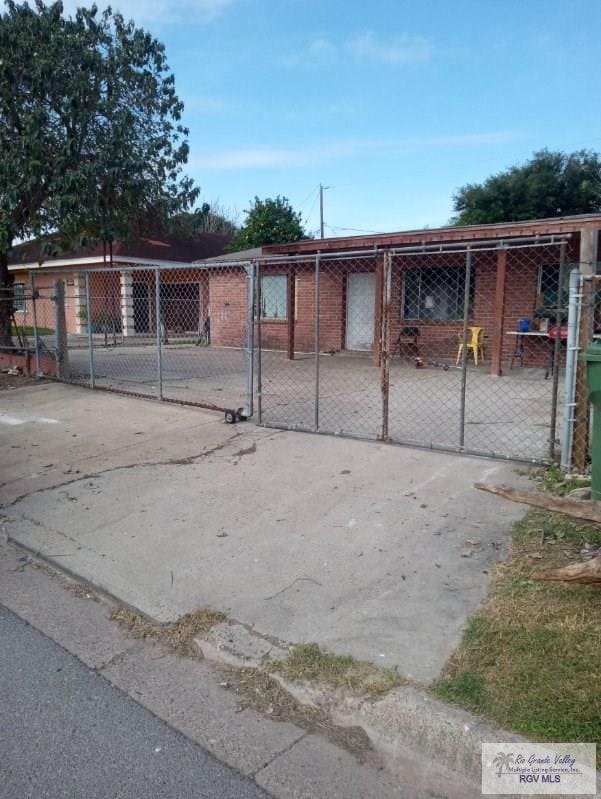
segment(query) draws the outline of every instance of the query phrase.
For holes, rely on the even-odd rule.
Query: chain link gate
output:
[[[256,418],[263,425],[334,434],[543,463],[556,459],[561,414],[566,402],[563,377],[567,351],[568,285],[575,255],[569,238],[540,237],[502,242],[329,253],[306,256],[270,256],[251,262],[233,262],[171,267],[119,266],[67,274],[45,271],[32,277],[38,372],[46,372],[49,358],[58,378],[99,388],[218,409],[242,409],[251,416],[256,394]]]
[[[569,273],[569,241],[550,237],[500,243],[480,242],[468,247],[419,247],[380,251],[266,259],[258,263],[258,306],[257,321],[259,422],[265,425],[387,441],[439,449],[544,463],[555,460],[562,402]]]
[[[246,417],[253,414],[254,314],[254,264],[240,263],[191,265],[179,267],[149,267],[139,266],[91,269],[68,275],[45,271],[42,276],[32,275],[40,352],[45,352],[55,366],[38,369],[66,381],[137,396],[176,402],[220,410],[239,408]]]

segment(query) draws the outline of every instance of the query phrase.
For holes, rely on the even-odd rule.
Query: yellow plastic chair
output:
[[[467,353],[469,358],[470,350],[473,354],[475,366],[478,366],[478,359],[484,360],[484,345],[483,341],[484,337],[484,331],[482,327],[477,327],[473,326],[468,328],[469,334],[470,334],[467,343]],[[460,341],[456,361],[456,365],[458,365],[461,359],[463,348],[463,333],[459,333]]]

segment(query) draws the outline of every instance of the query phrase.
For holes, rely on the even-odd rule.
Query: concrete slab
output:
[[[101,472],[105,469],[142,463],[166,462],[174,458],[180,460],[196,456],[205,450],[219,445],[230,436],[235,436],[237,431],[223,426],[219,415],[207,411],[139,399],[134,402],[128,397],[52,382],[44,382],[0,394],[0,444],[3,454],[0,476],[0,501],[5,505],[22,495],[68,482],[83,475]]]
[[[148,410],[160,441],[161,465],[118,465],[102,474],[31,494],[8,508],[10,536],[159,620],[169,621],[197,606],[212,605],[260,632],[290,642],[315,641],[327,648],[387,666],[398,666],[402,674],[426,681],[436,677],[460,637],[464,625],[486,594],[489,570],[508,542],[510,523],[521,516],[521,508],[472,490],[474,481],[513,482],[517,478],[510,464],[340,439],[261,430],[248,425],[231,429],[201,412],[106,395],[87,394],[86,403],[102,397],[102,413],[69,418],[70,431],[95,429],[80,456],[92,468],[103,432],[113,423],[135,430]],[[4,429],[4,446],[30,446],[40,434],[40,426],[31,423]],[[43,428],[44,456],[60,462],[63,436],[57,424]],[[58,396],[44,404],[44,415],[51,417],[69,413]],[[192,448],[185,436],[188,422],[196,451],[210,453],[189,463],[178,459]],[[43,466],[35,448],[26,461],[34,474]],[[22,412],[34,415],[24,396]],[[155,413],[172,433],[165,435]],[[106,470],[112,457],[100,456]],[[116,448],[116,460],[126,457]]]
[[[103,670],[103,675],[114,685],[127,693],[134,693],[136,701],[160,717],[227,763],[247,775],[253,775],[279,754],[303,737],[304,731],[292,724],[282,721],[270,721],[251,709],[240,711],[239,700],[236,694],[219,685],[215,671],[205,663],[146,648],[130,657],[126,656]],[[221,682],[228,678],[221,676]]]
[[[427,789],[399,784],[395,778],[381,770],[375,780],[373,770],[361,765],[348,753],[329,744],[325,744],[314,736],[307,736],[288,752],[282,755],[256,776],[258,784],[274,795],[285,796],[289,799],[312,799],[319,795],[343,796],[347,799],[364,799],[368,796],[380,799],[432,799],[436,794]]]

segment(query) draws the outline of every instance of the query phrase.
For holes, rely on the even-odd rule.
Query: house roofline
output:
[[[102,268],[109,266],[109,262],[97,256],[62,259],[56,259],[41,262],[26,262],[9,265],[9,271],[55,271],[66,268],[95,265]],[[194,262],[188,261],[177,261],[114,255],[112,259],[113,264],[134,265],[146,265],[150,267],[189,267]]]
[[[555,234],[574,233],[586,228],[601,228],[601,214],[585,214],[572,216],[537,220],[465,226],[447,226],[439,228],[430,228],[379,234],[367,234],[352,236],[300,241],[286,244],[264,246],[264,254],[295,254],[323,252],[335,250],[389,247],[404,245],[444,242],[469,242],[484,239],[508,239],[527,236],[546,236]]]

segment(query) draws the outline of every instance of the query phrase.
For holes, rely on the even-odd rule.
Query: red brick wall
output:
[[[209,278],[209,300],[211,331],[211,343],[217,346],[226,346],[239,347],[245,345],[247,334],[247,276],[245,271],[239,268],[210,271]]]

